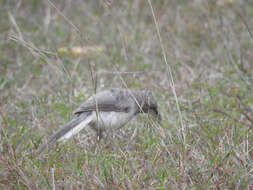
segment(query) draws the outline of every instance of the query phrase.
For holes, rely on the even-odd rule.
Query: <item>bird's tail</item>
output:
[[[68,123],[59,129],[56,133],[51,136],[47,142],[42,145],[41,146],[37,152],[37,155],[41,154],[45,149],[47,149],[56,142],[64,142],[79,132],[86,126],[89,124],[92,119],[91,114],[91,112],[83,112]]]

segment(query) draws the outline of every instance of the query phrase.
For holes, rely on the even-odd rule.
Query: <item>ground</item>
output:
[[[4,0],[0,2],[0,68],[0,189],[174,189],[253,189],[253,66],[253,2],[249,0],[240,1],[236,0],[172,0],[164,1],[146,0],[138,1],[128,0],[124,1],[106,0],[83,1],[79,0],[71,1]],[[72,111],[94,93],[112,87],[119,87],[148,90],[152,91],[159,103],[159,109],[163,119],[161,125],[146,116],[139,116],[122,129],[115,131],[112,137],[102,140],[98,143],[84,131],[65,144],[55,145],[39,159],[33,154],[50,135],[73,117]]]

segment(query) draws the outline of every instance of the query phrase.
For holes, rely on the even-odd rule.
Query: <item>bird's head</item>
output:
[[[158,104],[152,93],[150,91],[146,91],[144,97],[145,95],[144,101],[142,105],[142,109],[144,113],[147,113],[155,116],[158,120],[160,123],[161,119],[162,119],[158,109]]]

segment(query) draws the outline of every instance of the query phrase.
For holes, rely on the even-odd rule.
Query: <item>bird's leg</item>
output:
[[[110,129],[105,131],[106,133],[106,137],[104,139],[104,143],[105,141],[104,147],[107,148],[111,146],[113,138],[113,131],[114,130]]]
[[[97,134],[97,143],[101,142],[100,141],[103,137],[103,131],[99,128],[98,127]]]

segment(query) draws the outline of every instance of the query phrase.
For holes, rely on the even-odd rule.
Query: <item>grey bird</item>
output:
[[[117,129],[123,126],[138,114],[141,113],[146,113],[154,115],[161,121],[161,117],[158,111],[158,106],[157,102],[150,91],[146,91],[132,90],[128,89],[118,88],[114,88],[112,89],[103,91],[96,94],[92,96],[84,103],[78,108],[74,112],[75,117],[68,123],[62,127],[54,134],[50,137],[48,141],[39,148],[37,152],[38,155],[46,149],[47,149],[56,142],[64,142],[73,136],[78,133],[83,129],[88,126],[95,131],[100,139],[104,131]]]

